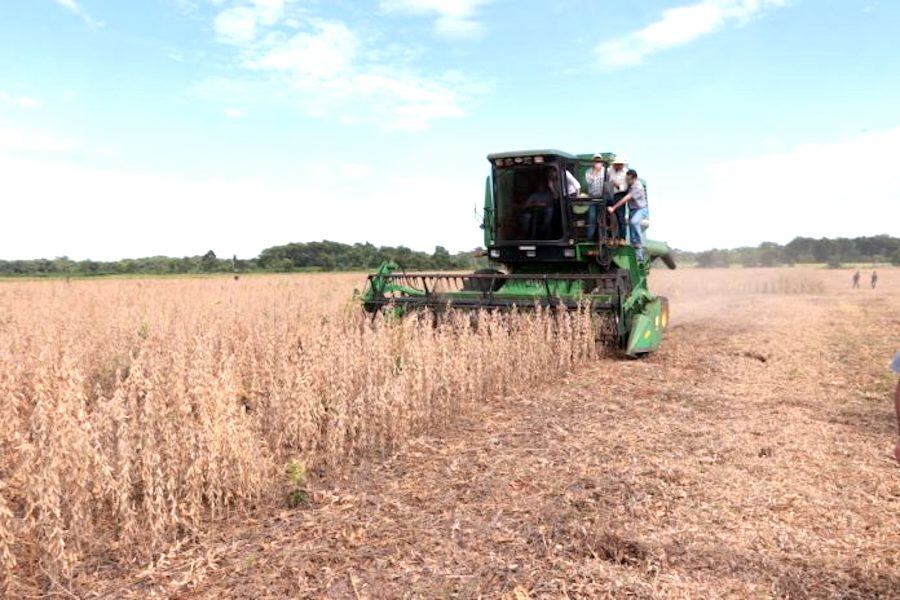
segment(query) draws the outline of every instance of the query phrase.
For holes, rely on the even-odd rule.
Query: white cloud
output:
[[[319,117],[333,117],[346,124],[365,122],[378,124],[385,128],[412,131],[426,129],[434,120],[459,117],[465,115],[460,105],[465,86],[453,74],[420,75],[402,64],[392,64],[390,57],[373,51],[373,47],[341,21],[298,16],[276,0],[256,0],[252,5],[245,2],[228,6],[216,18],[217,35],[220,39],[236,46],[239,52],[238,64],[249,72],[266,73],[271,84],[290,90],[292,99],[308,114]]]
[[[7,155],[37,154],[50,155],[64,153],[74,150],[77,146],[76,142],[72,139],[39,131],[27,130],[15,128],[0,127],[0,156]]]
[[[257,69],[290,72],[300,79],[328,80],[347,72],[351,67],[360,45],[356,36],[341,22],[318,20],[313,23],[314,31],[298,33],[284,41],[277,42],[269,47],[261,56],[248,62],[249,67]]]
[[[389,12],[403,13],[419,15],[432,15],[436,16],[435,29],[439,34],[449,37],[469,37],[481,34],[484,29],[483,23],[475,18],[478,9],[493,0],[381,0],[380,5],[382,10]]]
[[[5,104],[27,109],[34,109],[39,108],[43,105],[38,101],[32,98],[25,96],[15,96],[0,90],[0,104]]]
[[[367,164],[357,163],[345,163],[340,166],[341,174],[348,179],[363,179],[368,177],[374,172],[371,166]]]
[[[251,8],[244,6],[238,6],[226,10],[217,15],[214,21],[214,27],[217,34],[223,41],[234,43],[244,43],[253,41],[256,36],[256,16]]]
[[[219,13],[214,20],[214,28],[219,38],[224,41],[237,44],[249,43],[255,40],[260,28],[275,25],[285,14],[285,0],[244,0],[244,1]]]
[[[65,8],[73,13],[83,20],[89,27],[98,28],[103,26],[102,22],[94,19],[74,0],[54,0],[57,4]]]
[[[245,112],[239,109],[233,108],[228,108],[224,110],[225,117],[226,116],[233,119],[243,118],[246,114]]]
[[[797,236],[826,237],[851,237],[886,233],[896,235],[900,216],[900,173],[895,163],[900,151],[900,126],[829,143],[799,145],[786,151],[711,164],[700,170],[678,169],[651,182],[659,198],[655,203],[651,192],[651,218],[659,235],[679,247],[696,250],[759,244],[763,241],[786,242]]]
[[[717,31],[732,23],[741,24],[769,10],[786,6],[790,0],[702,0],[696,3],[664,10],[658,20],[640,29],[614,39],[599,44],[595,49],[601,64],[607,67],[621,67],[641,64],[648,55],[685,44]]]

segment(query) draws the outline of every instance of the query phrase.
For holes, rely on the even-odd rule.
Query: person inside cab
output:
[[[576,176],[568,170],[565,171],[566,183],[566,197],[576,197],[579,193],[581,189],[581,185]]]
[[[529,195],[522,207],[519,216],[520,231],[522,239],[530,240],[537,239],[549,239],[558,201],[557,182],[557,171],[551,168],[546,170],[542,177],[538,180],[537,189]]]

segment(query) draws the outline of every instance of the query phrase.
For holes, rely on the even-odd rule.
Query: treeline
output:
[[[265,270],[280,271],[319,269],[326,271],[372,269],[387,261],[393,261],[409,270],[452,269],[466,269],[475,266],[474,252],[451,254],[441,246],[437,246],[432,254],[412,250],[403,246],[395,247],[377,247],[368,243],[350,245],[327,241],[322,242],[296,243],[268,248],[262,251],[257,261],[259,266]]]
[[[265,249],[258,257],[250,259],[220,258],[211,250],[202,255],[178,258],[162,256],[112,261],[72,260],[66,257],[47,259],[0,261],[0,276],[28,276],[32,277],[55,276],[144,275],[194,274],[209,273],[243,273],[259,271],[283,272],[312,271],[366,270],[378,267],[383,261],[392,260],[410,270],[449,269],[469,269],[477,265],[473,252],[452,254],[439,245],[433,253],[415,251],[405,247],[377,247],[368,243],[350,245],[327,241],[318,242],[289,244]]]
[[[415,251],[405,247],[378,247],[368,243],[351,245],[328,241],[304,243],[294,243],[267,248],[257,257],[249,259],[220,258],[211,250],[202,255],[178,258],[162,256],[114,261],[72,260],[66,257],[47,259],[0,261],[0,276],[89,276],[112,275],[153,275],[219,273],[331,271],[374,269],[385,261],[393,261],[410,270],[468,270],[483,266],[473,251],[453,254],[438,245],[433,253]],[[822,263],[837,267],[845,263],[872,262],[900,264],[900,238],[883,235],[873,237],[818,239],[799,237],[784,245],[766,242],[758,246],[697,252],[678,252],[680,262],[705,267],[726,267],[734,265],[749,267],[765,267],[803,263]]]
[[[817,239],[804,237],[798,237],[785,245],[768,242],[764,242],[757,247],[744,247],[732,249],[716,249],[700,252],[678,252],[681,262],[694,263],[699,267],[728,267],[734,265],[749,267],[768,267],[793,264],[820,263],[835,267],[848,263],[890,263],[900,266],[900,238],[884,235],[869,237],[845,238],[830,239],[826,238]]]

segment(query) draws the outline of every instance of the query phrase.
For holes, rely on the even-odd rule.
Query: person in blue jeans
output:
[[[590,206],[587,213],[587,221],[586,236],[589,240],[594,241],[598,224],[598,205],[597,201],[608,196],[607,169],[603,162],[603,158],[601,154],[595,154],[593,158],[593,166],[585,172],[585,180],[588,186],[588,193],[593,201]]]
[[[628,161],[622,157],[616,157],[613,161],[608,173],[609,182],[611,190],[613,203],[617,202],[627,194],[627,167]],[[626,238],[627,224],[625,207],[623,203],[615,213],[617,228],[616,233],[617,241],[624,245]]]
[[[642,221],[648,218],[649,212],[647,206],[646,193],[644,187],[638,179],[638,173],[633,169],[628,169],[626,176],[626,181],[628,186],[627,193],[607,210],[612,214],[622,205],[627,203],[630,211],[629,226],[630,240],[638,258],[643,261],[643,230],[641,226]]]

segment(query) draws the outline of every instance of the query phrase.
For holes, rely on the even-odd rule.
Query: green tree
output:
[[[207,272],[212,272],[217,270],[218,262],[216,255],[213,250],[209,250],[207,253],[202,256],[200,263],[200,267],[202,271]]]

